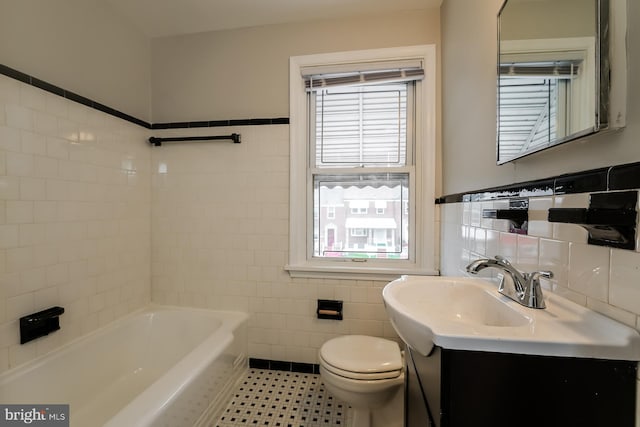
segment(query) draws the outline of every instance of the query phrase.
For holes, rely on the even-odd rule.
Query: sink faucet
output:
[[[498,291],[502,294],[529,308],[537,308],[542,309],[546,307],[543,297],[539,279],[541,277],[549,279],[553,277],[552,271],[538,271],[530,273],[521,273],[506,259],[500,256],[496,256],[492,259],[479,259],[472,262],[466,267],[468,273],[475,274],[484,269],[490,267],[500,269],[504,274],[500,278],[500,282]],[[511,282],[506,285],[505,282]]]

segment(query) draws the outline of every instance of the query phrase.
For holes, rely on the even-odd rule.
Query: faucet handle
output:
[[[553,273],[550,271],[536,271],[526,275],[526,280],[525,291],[522,297],[522,299],[527,307],[542,309],[546,307],[544,300],[539,278],[542,277],[549,279],[553,277]]]
[[[540,277],[547,278],[545,279],[550,279],[554,277],[554,275],[552,271],[537,271],[529,274],[529,277],[531,281],[538,281]]]

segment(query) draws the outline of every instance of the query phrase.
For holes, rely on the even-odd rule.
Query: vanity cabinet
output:
[[[405,416],[406,427],[635,427],[637,362],[580,358],[570,358],[455,350],[446,349],[436,346],[427,358],[407,348],[405,353],[407,373]]]

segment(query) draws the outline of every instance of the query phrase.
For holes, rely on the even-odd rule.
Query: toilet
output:
[[[352,427],[403,426],[404,408],[404,364],[402,352],[396,342],[381,338],[359,335],[346,335],[329,340],[323,344],[319,351],[320,367],[320,375],[328,392],[349,405],[352,409]]]

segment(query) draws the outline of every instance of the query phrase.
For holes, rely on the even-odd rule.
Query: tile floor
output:
[[[281,371],[254,369],[249,369],[244,379],[240,381],[230,403],[214,427],[256,426],[285,427],[322,427],[344,426],[346,422],[346,414],[347,406],[329,395],[321,381],[320,375]]]

